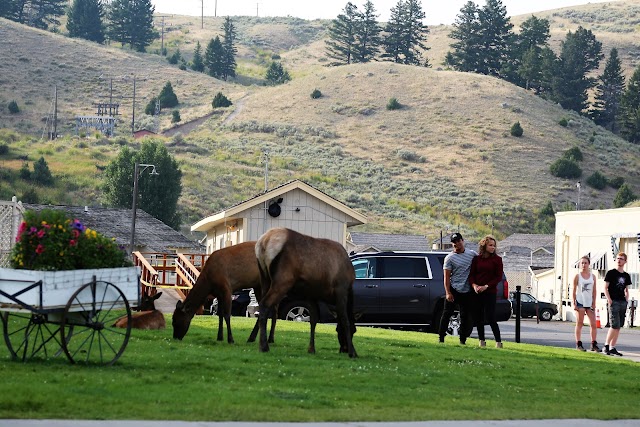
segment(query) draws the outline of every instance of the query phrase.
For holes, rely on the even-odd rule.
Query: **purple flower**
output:
[[[72,228],[77,230],[81,232],[84,232],[86,228],[78,219],[74,219],[71,225]]]

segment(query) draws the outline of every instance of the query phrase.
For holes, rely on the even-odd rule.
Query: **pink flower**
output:
[[[72,239],[72,240],[69,241],[69,245],[71,246],[75,246],[77,243],[77,241]]]
[[[45,249],[45,247],[41,244],[39,244],[36,248],[36,253],[39,254],[43,253]]]
[[[31,227],[29,231],[29,234],[33,234],[37,232],[39,230],[35,227]]]
[[[37,237],[40,238],[44,237],[45,233],[45,230],[40,230],[39,232],[38,230]]]
[[[18,234],[22,234],[27,228],[27,224],[24,220],[20,225],[18,230]]]
[[[72,229],[71,231],[74,238],[76,239],[80,236],[80,232],[76,229]]]

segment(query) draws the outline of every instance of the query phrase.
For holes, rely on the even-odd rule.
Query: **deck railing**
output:
[[[151,296],[155,294],[158,288],[170,288],[176,291],[181,299],[184,299],[195,283],[208,256],[207,254],[186,254],[164,253],[149,253],[133,252],[134,265],[141,267],[141,294],[145,294]]]

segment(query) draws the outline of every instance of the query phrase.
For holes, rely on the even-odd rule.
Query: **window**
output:
[[[532,303],[536,302],[535,301],[532,297],[526,294],[521,294],[521,302]]]
[[[375,278],[376,276],[376,258],[361,258],[353,261],[353,266],[355,271],[356,279]]]
[[[426,259],[425,257],[386,257],[384,260],[384,278],[431,278]]]
[[[629,272],[632,284],[633,285],[629,286],[629,290],[638,289],[640,288],[639,283],[638,283],[640,280],[640,274],[635,272]]]

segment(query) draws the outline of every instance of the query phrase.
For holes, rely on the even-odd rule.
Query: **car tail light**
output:
[[[508,281],[505,276],[505,278],[503,282],[503,296],[505,299],[509,299],[509,286]]]

